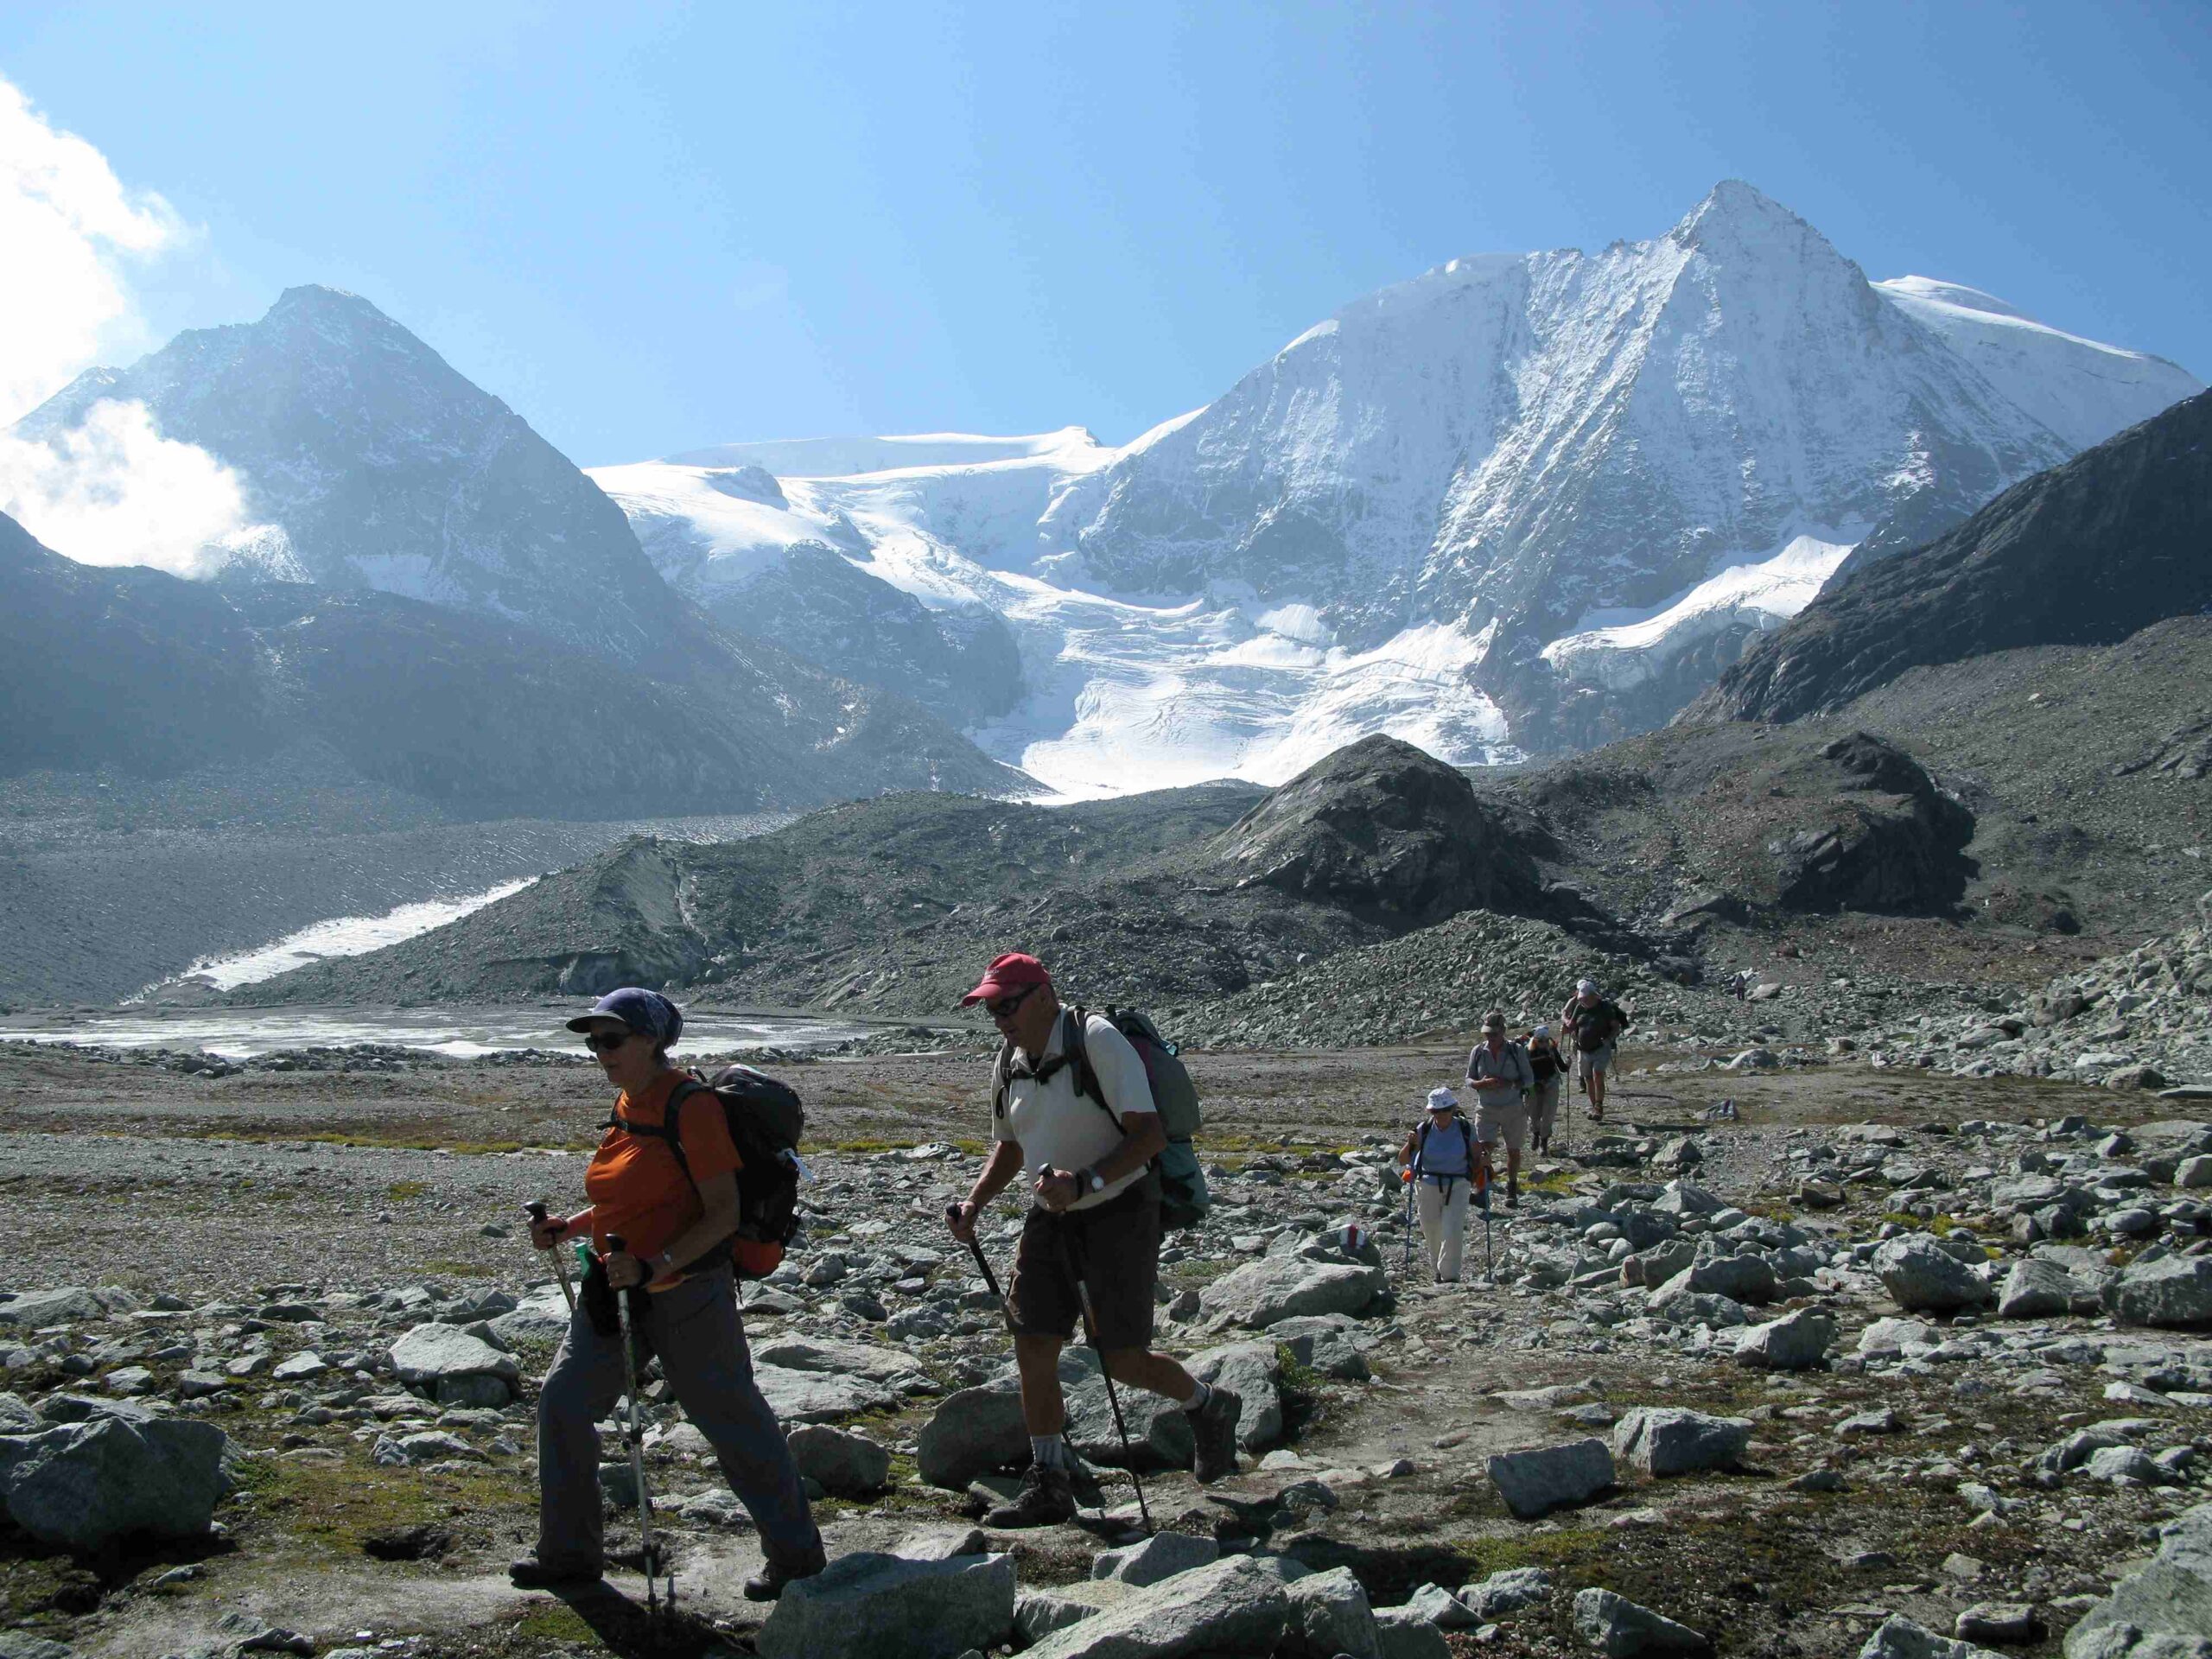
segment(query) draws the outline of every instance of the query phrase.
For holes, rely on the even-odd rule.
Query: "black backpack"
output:
[[[678,1133],[683,1103],[695,1095],[709,1095],[720,1104],[741,1166],[736,1174],[741,1222],[728,1247],[739,1278],[764,1279],[779,1266],[798,1229],[797,1197],[801,1172],[796,1152],[805,1125],[803,1103],[791,1086],[749,1066],[731,1064],[709,1081],[690,1073],[672,1089],[660,1125],[645,1125],[611,1116],[607,1126],[666,1143],[689,1180],[692,1177]],[[691,1271],[715,1259],[711,1252],[680,1270]]]

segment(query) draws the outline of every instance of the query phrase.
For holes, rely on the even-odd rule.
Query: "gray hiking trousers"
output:
[[[819,1560],[822,1544],[781,1427],[755,1382],[736,1305],[734,1276],[726,1268],[693,1276],[671,1291],[650,1296],[644,1337],[688,1418],[712,1445],[728,1486],[748,1510],[761,1535],[764,1557],[772,1566],[803,1570]],[[601,1338],[580,1304],[545,1379],[537,1405],[541,1505],[537,1560],[595,1569],[604,1562],[599,1421],[620,1401],[626,1383],[620,1336]]]

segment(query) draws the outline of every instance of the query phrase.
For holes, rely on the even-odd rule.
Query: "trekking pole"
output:
[[[1414,1172],[1409,1165],[1402,1172],[1401,1178],[1405,1197],[1404,1244],[1402,1255],[1402,1281],[1409,1275],[1413,1248],[1414,1208]]]
[[[619,1312],[623,1361],[627,1389],[627,1420],[630,1460],[639,1502],[643,1566],[646,1581],[649,1618],[658,1613],[655,1584],[659,1556],[652,1532],[651,1500],[645,1478],[642,1445],[642,1425],[634,1352],[632,1312],[626,1294],[618,1290],[614,1294]],[[626,1244],[621,1235],[609,1234],[607,1239],[608,1255],[625,1253]]]
[[[1496,1283],[1492,1254],[1491,1230],[1491,1171],[1485,1163],[1478,1166],[1475,1189],[1476,1196],[1483,1213],[1485,1254],[1485,1281],[1492,1285]]]
[[[978,1238],[972,1230],[967,1241],[969,1250],[991,1294],[998,1300],[1003,1320],[1010,1334],[1014,1334],[1013,1316]],[[962,1206],[959,1202],[946,1205],[945,1213],[949,1221],[957,1217]]]
[[[1084,1273],[1085,1264],[1062,1217],[1058,1230],[1059,1240],[1076,1281],[1087,1336],[1104,1382],[1110,1410],[1125,1459],[1125,1466],[1135,1488],[1144,1531],[1149,1537],[1154,1531],[1141,1479],[1134,1465],[1134,1459],[1117,1393],[1099,1338],[1090,1293]],[[1050,1174],[1050,1164],[1039,1164],[1038,1177],[1041,1180]]]
[[[552,1253],[560,1287],[569,1311],[573,1316],[575,1307],[575,1295],[570,1282],[566,1264],[556,1244]],[[548,1219],[548,1205],[543,1201],[533,1201],[524,1205],[525,1211],[534,1226],[543,1225]]]

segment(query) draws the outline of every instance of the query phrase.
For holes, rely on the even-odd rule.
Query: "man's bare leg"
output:
[[[1046,1336],[1015,1336],[1014,1342],[1020,1381],[1020,1392],[1027,1433],[1034,1439],[1063,1434],[1065,1422],[1065,1404],[1058,1372],[1058,1356],[1064,1344],[1061,1339]]]

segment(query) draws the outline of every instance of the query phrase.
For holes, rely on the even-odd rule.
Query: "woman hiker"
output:
[[[1459,1099],[1449,1088],[1440,1087],[1429,1092],[1425,1119],[1415,1125],[1401,1150],[1399,1160],[1414,1180],[1424,1262],[1436,1283],[1456,1283],[1459,1280],[1470,1202],[1478,1167],[1487,1168],[1488,1147],[1476,1140],[1472,1127],[1459,1109]]]
[[[573,1236],[590,1236],[608,1287],[620,1294],[642,1284],[645,1294],[632,1300],[644,1338],[685,1414],[714,1448],[723,1475],[759,1528],[766,1566],[742,1586],[747,1599],[774,1600],[790,1581],[821,1572],[825,1553],[782,1429],[755,1382],[737,1308],[728,1243],[738,1224],[737,1155],[724,1116],[709,1096],[678,1112],[677,1129],[689,1174],[665,1141],[621,1126],[663,1126],[669,1098],[683,1075],[668,1059],[683,1027],[680,1011],[664,995],[632,987],[609,993],[568,1026],[581,1033],[619,1096],[608,1129],[583,1177],[588,1208],[533,1225],[532,1243],[548,1250]],[[605,1332],[590,1317],[591,1297],[582,1297],[540,1392],[537,1417],[541,1506],[537,1549],[509,1569],[517,1586],[541,1587],[595,1581],[604,1565],[598,1423],[615,1406],[626,1386],[620,1331]],[[624,1238],[622,1251],[607,1249],[611,1235]]]

